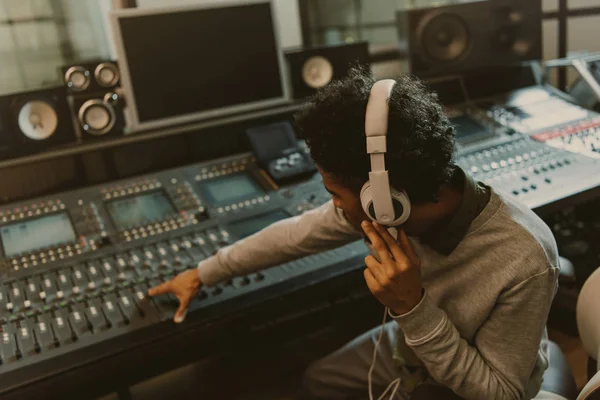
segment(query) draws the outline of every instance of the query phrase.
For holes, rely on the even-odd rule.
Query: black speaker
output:
[[[124,100],[120,86],[120,73],[117,62],[112,60],[89,60],[60,68],[68,93],[68,99],[71,110],[73,122],[82,141],[94,141],[114,137],[123,134],[125,123],[123,110],[124,106]]]
[[[514,66],[526,61],[542,59],[542,19],[541,0],[487,0],[422,9],[408,10],[406,16],[409,32],[408,43],[411,73],[421,77],[435,77],[471,71],[476,69]],[[405,15],[399,14],[399,20],[403,19]]]
[[[489,38],[492,49],[498,57],[506,57],[511,63],[526,61],[541,60],[543,56],[542,51],[542,17],[543,19],[541,0],[488,0],[491,9],[491,23],[492,31]]]
[[[324,87],[332,81],[346,77],[352,66],[370,66],[370,60],[367,42],[358,42],[356,43],[314,47],[289,51],[285,52],[288,63],[291,87],[294,99],[301,99],[312,95],[319,89]]]
[[[67,87],[69,93],[88,93],[105,92],[114,89],[120,85],[120,73],[117,62],[112,60],[93,60],[60,67],[61,77]]]
[[[0,158],[7,158],[44,151],[57,146],[77,142],[71,118],[65,86],[60,86],[0,96]]]
[[[79,94],[69,96],[69,101],[71,108],[73,119],[79,135],[83,141],[92,141],[105,139],[123,135],[124,131],[125,123],[123,110],[124,106],[124,99],[121,94],[121,90],[117,87],[116,90],[104,92],[88,94]]]

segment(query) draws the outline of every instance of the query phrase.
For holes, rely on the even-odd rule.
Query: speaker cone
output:
[[[49,104],[43,101],[36,101],[38,100],[25,103],[18,112],[17,122],[20,130],[28,138],[39,141],[47,139],[54,134],[58,125],[58,117],[55,109]]]
[[[110,87],[115,85],[118,81],[120,77],[119,71],[116,65],[112,63],[100,63],[96,68],[94,74],[95,74],[95,78],[99,85],[105,87]]]
[[[499,50],[511,52],[520,57],[526,56],[531,51],[535,44],[536,37],[536,33],[530,25],[525,15],[518,11],[513,11],[508,14],[507,22],[495,30],[492,35],[493,46]]]
[[[333,66],[327,59],[321,56],[315,56],[308,59],[304,64],[302,70],[302,75],[303,79],[308,86],[314,89],[317,89],[326,86],[331,80],[333,76]]]
[[[78,113],[78,118],[83,130],[92,135],[99,136],[106,134],[112,129],[116,121],[116,115],[113,107],[109,104],[97,99],[93,99],[85,102],[81,107]]]
[[[458,60],[465,56],[469,48],[470,42],[470,35],[467,26],[463,20],[454,14],[442,13],[432,13],[430,17],[423,20],[418,31],[418,41],[431,60],[435,62],[446,62]]]
[[[84,90],[88,88],[90,84],[90,72],[86,69],[82,67],[78,66],[73,66],[66,71],[64,78],[66,82],[68,87],[72,90],[76,91],[80,91]]]

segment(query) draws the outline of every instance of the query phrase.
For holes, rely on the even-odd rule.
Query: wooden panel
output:
[[[57,191],[63,190],[71,185],[78,180],[78,171],[75,158],[64,158],[13,168],[9,168],[3,169],[0,173],[0,203],[6,203],[20,199],[38,196],[44,193],[51,193]]]

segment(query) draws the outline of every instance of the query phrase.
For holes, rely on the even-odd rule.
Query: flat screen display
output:
[[[261,186],[249,175],[244,173],[225,176],[219,179],[215,179],[200,183],[200,188],[206,200],[213,206],[218,206],[231,204],[240,201],[259,196],[265,193]]]
[[[456,130],[456,137],[459,142],[470,142],[474,140],[479,140],[485,137],[493,136],[493,132],[490,131],[476,121],[472,119],[467,116],[462,115],[457,117],[451,118],[451,123],[455,126]]]
[[[242,239],[255,233],[280,220],[290,217],[291,216],[281,209],[273,212],[244,220],[233,223],[229,227],[229,232],[239,239]]]
[[[152,127],[229,113],[283,102],[287,95],[284,83],[281,51],[275,29],[270,2],[249,1],[248,4],[197,6],[166,10],[140,9],[124,10],[116,13],[115,25],[117,42],[117,51],[122,65],[122,75],[125,92],[132,98],[134,125]]]
[[[12,257],[19,254],[28,253],[36,250],[73,242],[76,240],[76,234],[69,217],[67,213],[63,212],[29,220],[21,221],[13,224],[5,225],[0,228],[0,234],[3,246],[5,257]]]
[[[177,212],[169,200],[166,194],[162,191],[156,191],[137,196],[133,196],[111,201],[106,204],[106,209],[119,230],[124,230],[133,227],[148,224],[152,222],[166,219]]]
[[[297,140],[293,128],[288,121],[250,129],[247,132],[253,148],[259,160],[265,161],[269,161],[277,157],[281,157],[285,150],[298,148]]]

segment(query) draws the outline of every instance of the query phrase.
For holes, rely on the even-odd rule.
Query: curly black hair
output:
[[[407,74],[397,78],[389,103],[386,167],[389,171],[391,185],[399,190],[405,190],[414,204],[436,201],[441,187],[451,182],[455,167],[453,156],[455,132],[435,94],[431,92],[417,79]],[[332,82],[317,92],[295,115],[295,125],[299,136],[305,139],[314,160],[324,171],[331,173],[345,186],[357,192],[368,179],[370,161],[366,149],[366,142],[364,129],[366,108],[371,88],[375,81],[366,67],[353,67],[346,78]]]

